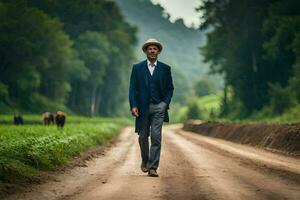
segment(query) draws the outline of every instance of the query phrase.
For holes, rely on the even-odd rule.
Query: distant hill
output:
[[[204,44],[205,40],[205,36],[201,31],[186,27],[181,19],[172,24],[168,19],[167,16],[163,17],[164,9],[159,5],[154,5],[148,0],[115,0],[130,23],[138,27],[138,37],[139,41],[137,50],[138,60],[144,59],[145,57],[141,50],[141,46],[148,38],[153,37],[158,39],[164,45],[164,49],[160,57],[160,60],[170,64],[190,80],[198,80],[208,71],[208,67],[202,63],[198,48]]]

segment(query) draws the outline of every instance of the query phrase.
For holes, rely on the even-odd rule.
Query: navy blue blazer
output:
[[[147,74],[149,70],[147,64],[147,60],[143,61],[133,65],[130,79],[129,96],[130,109],[137,107],[139,111],[139,117],[136,117],[135,126],[135,132],[139,133],[141,129],[141,120],[149,108],[149,88],[148,90],[149,84]],[[173,95],[173,91],[174,89],[171,72],[171,67],[157,60],[157,65],[155,69],[156,73],[158,73],[160,86],[159,88],[162,95],[161,99],[167,104],[167,107],[165,115],[164,122],[169,122],[169,118],[168,111],[170,102]]]

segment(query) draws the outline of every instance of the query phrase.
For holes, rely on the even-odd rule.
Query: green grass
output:
[[[75,156],[98,145],[105,144],[118,134],[120,130],[124,125],[129,123],[129,119],[115,118],[93,118],[75,117],[68,117],[64,130],[59,130],[54,126],[32,125],[17,126],[11,125],[0,125],[0,182],[5,183],[15,183],[25,179],[33,178],[40,170],[52,170],[59,166],[67,165],[70,160]],[[24,116],[31,120],[36,120],[40,117],[34,116]],[[0,116],[2,120],[8,116]]]
[[[292,107],[288,109],[287,109],[281,114],[274,114],[271,109],[270,106],[266,106],[260,110],[252,113],[252,114],[246,117],[241,118],[237,117],[233,114],[233,115],[229,114],[229,115],[222,118],[216,118],[211,120],[213,121],[227,123],[258,123],[283,124],[287,124],[300,123],[300,105],[298,104],[297,104]]]
[[[212,121],[226,123],[277,123],[281,124],[286,123],[300,123],[300,105],[298,104],[294,105],[293,107],[286,110],[281,114],[276,114],[272,113],[272,109],[266,105],[262,110],[252,113],[251,115],[244,118],[238,118],[234,112],[225,117],[220,118],[219,115],[221,107],[222,99],[222,91],[220,91],[215,94],[213,94],[201,97],[192,97],[188,100],[186,104],[182,105],[171,105],[170,116],[171,123],[181,123],[188,119],[187,116],[190,108],[195,109],[195,103],[198,110],[199,116],[196,118],[205,121]]]
[[[184,122],[188,117],[187,116],[190,104],[192,103],[196,103],[200,114],[199,119],[204,120],[210,120],[216,116],[219,112],[221,104],[222,98],[222,92],[220,91],[215,94],[211,94],[206,96],[198,97],[193,97],[189,99],[185,105],[173,104],[171,106],[170,113],[170,117],[171,123],[180,123]]]
[[[211,118],[212,116],[210,115],[216,115],[219,113],[222,99],[221,92],[216,93],[218,94],[213,94],[201,97],[199,97],[197,101],[198,109],[200,109],[201,114],[203,118],[203,119],[207,120]]]
[[[271,123],[281,123],[279,124],[286,123],[299,123],[300,121],[300,105],[298,104],[289,109],[285,110],[281,115],[278,115],[272,114],[268,107],[258,112],[253,113],[250,117],[247,118],[239,121],[243,122],[250,122]]]
[[[132,119],[126,118],[115,118],[97,117],[88,117],[72,115],[68,115],[67,117],[66,124],[73,123],[94,123],[103,122],[116,121],[124,123],[132,123]],[[42,115],[23,115],[25,125],[26,124],[43,124],[43,122]],[[13,114],[9,115],[5,114],[7,115],[0,115],[0,125],[3,124],[13,124]]]
[[[172,104],[171,103],[169,112],[170,118],[170,123],[172,124],[179,123],[183,122],[186,118],[187,112],[188,107],[186,106],[182,106],[178,104]]]

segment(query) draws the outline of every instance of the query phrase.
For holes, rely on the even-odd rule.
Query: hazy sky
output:
[[[200,13],[195,12],[195,8],[199,6],[201,2],[201,0],[150,0],[155,4],[159,3],[161,6],[165,8],[166,12],[170,14],[170,19],[173,23],[176,19],[181,18],[183,18],[186,25],[189,26],[193,23],[196,25],[200,25]]]

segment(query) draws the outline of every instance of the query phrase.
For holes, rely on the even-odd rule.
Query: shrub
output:
[[[287,109],[291,107],[294,103],[295,98],[290,88],[288,87],[283,87],[277,83],[275,84],[269,84],[269,94],[271,98],[270,99],[270,105],[271,109],[274,114],[281,114]]]

